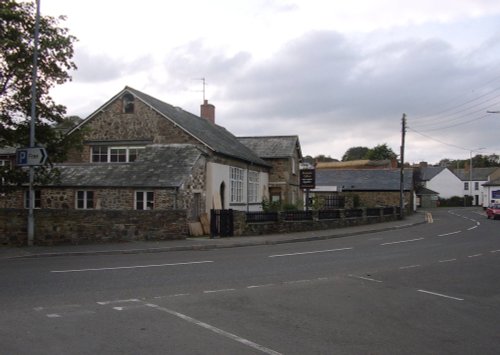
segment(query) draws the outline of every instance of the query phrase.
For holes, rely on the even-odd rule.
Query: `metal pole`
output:
[[[402,134],[401,143],[400,156],[401,160],[400,175],[400,219],[404,219],[404,156],[405,144],[406,122],[406,114],[403,114],[402,121]]]
[[[33,66],[32,70],[31,103],[30,139],[29,147],[35,148],[35,132],[36,110],[36,93],[37,72],[38,52],[39,38],[40,16],[40,0],[36,0],[36,11],[35,26],[34,43]],[[27,246],[33,246],[34,242],[34,235],[35,223],[34,219],[35,193],[33,188],[34,178],[34,166],[29,166],[29,202],[28,225],[28,231]]]

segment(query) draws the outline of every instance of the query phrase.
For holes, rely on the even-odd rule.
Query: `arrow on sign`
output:
[[[35,148],[20,148],[16,150],[16,164],[19,166],[40,166],[45,164],[47,158],[47,154],[46,149],[37,147]]]

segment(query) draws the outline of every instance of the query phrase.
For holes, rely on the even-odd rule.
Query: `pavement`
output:
[[[252,236],[218,238],[200,237],[177,240],[153,241],[136,241],[113,243],[70,245],[10,247],[0,247],[0,259],[28,258],[66,256],[99,255],[126,254],[151,253],[198,250],[209,250],[213,249],[268,245],[331,239],[411,227],[420,224],[427,223],[426,212],[417,212],[406,217],[402,220],[333,229]]]

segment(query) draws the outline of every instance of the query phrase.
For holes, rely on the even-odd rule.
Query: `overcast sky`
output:
[[[328,155],[339,160],[348,148],[356,146],[372,147],[386,142],[398,155],[401,143],[401,117],[406,112],[409,127],[406,139],[405,161],[436,163],[443,158],[467,159],[472,149],[485,148],[472,154],[500,154],[500,114],[486,114],[487,110],[500,111],[500,0],[357,0],[341,1],[313,0],[144,0],[140,1],[116,0],[41,0],[41,15],[67,15],[63,23],[78,40],[74,59],[78,67],[71,82],[52,90],[56,101],[67,106],[69,115],[86,117],[127,85],[196,114],[203,99],[201,78],[206,78],[206,98],[216,106],[216,122],[238,136],[299,135],[304,155]]]

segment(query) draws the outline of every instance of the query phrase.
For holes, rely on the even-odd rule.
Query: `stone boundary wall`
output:
[[[399,216],[394,208],[393,214],[384,215],[381,208],[378,216],[368,216],[366,208],[362,208],[363,213],[361,217],[350,218],[318,219],[318,211],[312,211],[314,217],[310,220],[292,221],[288,221],[283,218],[283,214],[279,213],[277,222],[259,222],[247,223],[246,218],[246,212],[234,211],[234,236],[244,236],[287,233],[331,229],[353,226],[364,225],[392,221],[398,220]]]
[[[188,234],[187,214],[185,210],[175,210],[171,211],[161,210],[140,211],[132,210],[72,210],[64,209],[58,210],[52,209],[34,210],[35,220],[35,245],[79,244],[113,242],[140,240],[157,240],[184,239]],[[0,245],[9,246],[22,246],[27,244],[27,225],[28,211],[23,209],[1,209],[0,214]]]

